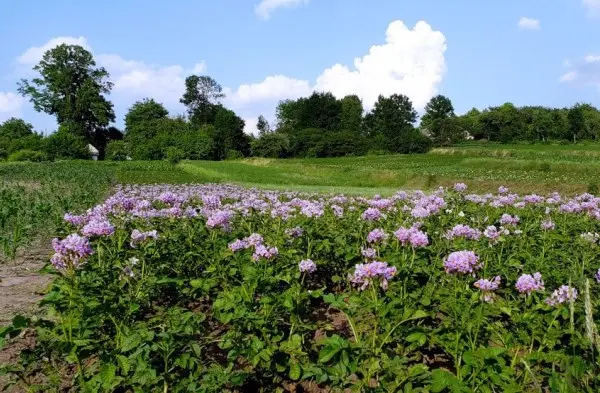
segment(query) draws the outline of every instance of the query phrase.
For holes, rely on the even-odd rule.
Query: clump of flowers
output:
[[[519,223],[520,219],[518,216],[512,216],[508,214],[504,214],[501,216],[500,223],[503,225],[516,225]]]
[[[71,269],[75,269],[82,265],[93,252],[88,239],[77,234],[72,234],[61,240],[56,238],[52,240],[52,245],[55,252],[51,258],[51,262],[54,267],[59,270]]]
[[[537,272],[532,275],[528,274],[524,274],[519,277],[515,285],[515,287],[520,293],[524,294],[529,295],[534,292],[544,290],[544,284],[541,273]]]
[[[451,229],[446,232],[445,237],[450,240],[453,240],[454,238],[461,237],[470,240],[478,240],[481,236],[481,231],[470,227],[468,225],[458,224]]]
[[[386,240],[388,236],[383,229],[378,228],[371,231],[367,236],[367,242],[370,243],[380,243]]]
[[[504,235],[508,234],[508,230],[507,230],[503,228],[498,229],[496,226],[489,226],[484,230],[483,235],[487,238],[488,238],[490,243],[496,243],[502,235]]]
[[[368,208],[363,212],[361,216],[362,220],[367,221],[377,221],[381,219],[382,218],[382,214],[380,210],[376,208]]]
[[[253,261],[258,261],[261,259],[265,259],[269,260],[272,259],[278,255],[278,251],[277,247],[269,247],[262,244],[260,244],[255,247],[255,250],[252,256]]]
[[[377,257],[377,253],[375,249],[371,248],[362,248],[361,251],[362,256],[366,258],[371,260],[376,258]]]
[[[544,300],[547,304],[553,307],[567,302],[572,302],[576,300],[578,293],[576,289],[567,285],[563,285],[553,292],[551,296]]]
[[[505,194],[509,192],[509,189],[508,188],[504,186],[500,186],[498,189],[498,193],[501,194]]]
[[[85,236],[89,237],[96,236],[111,236],[115,231],[115,227],[107,220],[104,219],[100,220],[93,220],[87,223],[82,229],[81,233]]]
[[[398,272],[395,266],[389,267],[387,262],[374,261],[366,264],[356,264],[354,274],[349,278],[353,284],[358,285],[360,290],[364,290],[377,279],[380,285],[383,289],[387,289],[389,280]]]
[[[285,232],[286,235],[294,238],[301,237],[304,232],[304,230],[300,227],[296,226],[298,227],[290,228],[286,229]]]
[[[403,246],[409,245],[415,248],[422,247],[426,247],[429,243],[429,239],[427,234],[414,226],[410,228],[400,228],[394,232],[394,235]]]
[[[483,294],[482,299],[486,302],[492,302],[494,298],[494,292],[498,289],[501,282],[500,276],[495,276],[492,280],[486,279],[480,279],[474,283],[474,286],[480,290]]]
[[[305,273],[314,273],[317,269],[316,264],[310,259],[305,259],[307,260],[302,260],[299,264],[299,268],[300,272]]]
[[[230,222],[233,217],[233,212],[226,210],[217,210],[211,214],[208,218],[205,225],[209,228],[220,228],[226,231],[230,230]]]
[[[87,219],[86,215],[74,215],[70,213],[65,213],[64,217],[64,221],[69,223],[75,226],[81,226],[85,224],[87,220]]]
[[[254,233],[242,240],[244,240],[250,246],[255,247],[259,245],[263,244],[264,241],[263,236],[257,233]]]
[[[131,241],[130,243],[131,247],[135,248],[140,244],[144,242],[148,239],[157,239],[158,237],[157,231],[155,230],[144,232],[141,231],[137,229],[134,229],[131,234]]]
[[[454,190],[457,192],[463,192],[467,190],[468,186],[466,184],[462,183],[457,183],[455,184],[454,185]]]
[[[231,243],[228,244],[228,248],[233,252],[236,252],[243,249],[247,249],[250,246],[246,240],[241,239],[237,239]]]
[[[464,251],[459,251],[453,252],[447,256],[444,260],[444,268],[446,273],[453,274],[460,274],[473,273],[477,270],[481,268],[481,264],[479,262],[479,257],[472,251],[462,250]]]
[[[542,229],[547,231],[556,229],[555,228],[555,224],[552,220],[548,219],[543,221],[542,221],[541,225]]]

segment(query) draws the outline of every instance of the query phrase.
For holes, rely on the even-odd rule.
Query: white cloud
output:
[[[600,15],[600,0],[582,0],[582,3],[588,10],[589,15],[593,16],[597,16]]]
[[[45,52],[57,46],[62,44],[75,45],[79,45],[89,50],[90,48],[85,37],[81,36],[80,37],[63,36],[59,37],[53,38],[41,46],[29,48],[17,58],[17,62],[22,65],[33,65],[38,63],[42,58]]]
[[[236,91],[228,91],[228,102],[236,108],[247,107],[266,102],[275,103],[279,100],[309,95],[313,91],[330,91],[338,98],[351,94],[357,94],[363,101],[365,108],[371,108],[380,94],[386,96],[396,93],[408,95],[417,109],[423,109],[429,99],[436,94],[446,70],[444,54],[446,49],[446,40],[442,32],[434,31],[425,21],[418,22],[411,31],[402,21],[395,21],[387,28],[385,44],[372,46],[367,54],[354,60],[353,68],[340,64],[336,64],[322,72],[313,85],[306,81],[280,75],[269,76],[259,83],[240,86]]]
[[[587,55],[580,60],[570,63],[568,71],[562,75],[559,79],[560,82],[569,83],[573,85],[584,86],[592,86],[600,89],[600,55]]]
[[[19,116],[24,102],[24,100],[20,95],[10,92],[0,92],[0,122],[1,122],[11,117],[15,117]]]
[[[255,12],[258,17],[264,20],[268,20],[273,12],[274,11],[279,8],[287,7],[288,8],[292,7],[296,7],[302,4],[307,4],[311,0],[262,0],[259,4],[255,6]]]
[[[520,29],[527,30],[538,30],[541,28],[540,21],[537,19],[526,17],[521,17],[518,22],[518,25]]]

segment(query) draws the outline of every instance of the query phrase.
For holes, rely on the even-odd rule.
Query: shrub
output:
[[[184,152],[180,149],[176,147],[172,146],[166,149],[166,157],[168,162],[174,165],[178,163],[183,159],[185,158],[184,156]]]
[[[229,149],[231,150],[227,150],[225,158],[225,160],[236,160],[244,158],[244,154],[241,152],[237,150],[233,150]]]
[[[86,141],[83,137],[77,136],[61,126],[58,131],[50,135],[44,139],[43,148],[44,152],[52,159],[89,159],[91,155]]]
[[[0,148],[0,160],[3,160],[7,158],[8,154],[6,150],[2,148]]]
[[[253,141],[251,147],[253,157],[254,156],[270,158],[284,158],[288,156],[290,152],[290,138],[285,133],[268,133],[261,136],[257,139]]]
[[[47,156],[43,152],[30,150],[20,150],[13,153],[8,156],[8,161],[24,161],[39,162],[47,160]]]
[[[105,155],[106,159],[114,161],[123,161],[127,160],[128,156],[128,145],[124,141],[120,140],[115,140],[109,142],[106,147],[106,151]]]

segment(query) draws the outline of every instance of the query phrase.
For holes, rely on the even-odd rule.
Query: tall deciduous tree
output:
[[[437,95],[432,98],[425,107],[425,113],[422,118],[421,123],[421,127],[427,131],[434,143],[440,145],[455,142],[461,138],[459,125],[455,120],[455,115],[453,106],[450,99],[442,95]]]
[[[106,99],[105,95],[109,94],[113,84],[108,79],[110,74],[102,67],[97,67],[91,53],[80,46],[62,44],[45,52],[41,61],[33,68],[40,76],[29,81],[23,79],[19,84],[19,92],[24,96],[29,97],[34,106],[35,110],[55,116],[60,126],[65,125],[66,132],[74,133],[86,138],[88,142],[92,141],[95,130],[106,126],[115,119],[112,103]]]
[[[583,105],[577,104],[570,108],[567,115],[568,123],[568,137],[575,142],[583,135],[587,134],[587,127]]]
[[[408,97],[404,95],[393,94],[389,97],[379,96],[377,101],[374,106],[373,111],[373,126],[375,134],[382,134],[388,141],[392,141],[402,133],[413,130],[413,125],[417,119],[417,113]]]
[[[126,131],[134,129],[140,124],[146,122],[159,119],[167,118],[169,114],[168,110],[160,103],[151,98],[146,98],[134,103],[125,116],[125,123]]]
[[[232,111],[219,105],[216,114],[214,124],[214,133],[213,137],[216,151],[219,159],[224,158],[228,150],[235,150],[240,152],[244,155],[249,155],[250,151],[250,142],[248,137],[244,132],[245,122]]]
[[[363,118],[363,107],[362,102],[358,96],[354,95],[348,95],[341,100],[341,122],[340,126],[342,130],[347,131],[354,133],[359,133],[360,131]]]
[[[179,101],[187,107],[188,111],[188,115],[192,123],[196,125],[210,124],[214,123],[220,101],[225,95],[222,91],[222,87],[211,76],[203,76],[191,75],[185,79],[185,93]]]
[[[267,120],[261,115],[260,115],[257,122],[256,126],[259,132],[259,135],[262,136],[271,132],[271,129],[269,124]]]

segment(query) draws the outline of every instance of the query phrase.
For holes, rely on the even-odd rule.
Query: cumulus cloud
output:
[[[300,5],[309,3],[310,0],[262,0],[259,4],[255,6],[255,14],[260,18],[264,20],[268,20],[271,16],[274,11],[279,8],[284,8],[296,7]]]
[[[588,55],[577,61],[569,61],[568,71],[559,78],[559,81],[576,86],[592,86],[600,89],[600,55]]]
[[[11,117],[19,116],[24,102],[24,100],[21,96],[11,92],[0,92],[0,122],[1,122]]]
[[[243,85],[234,91],[229,91],[229,101],[235,107],[246,107],[258,103],[271,102],[275,105],[278,100],[305,96],[314,91],[329,91],[339,98],[351,94],[357,94],[362,100],[365,107],[371,109],[379,95],[388,96],[395,93],[408,95],[417,109],[423,109],[430,98],[435,95],[446,71],[446,67],[444,54],[446,50],[446,39],[441,32],[433,30],[430,25],[423,21],[418,22],[411,30],[401,21],[395,21],[388,26],[385,44],[372,46],[366,55],[356,58],[352,66],[336,64],[322,72],[312,85],[307,81],[281,75],[269,76],[261,82],[249,85]]]
[[[160,65],[150,64],[140,61],[126,59],[116,54],[94,54],[97,65],[105,67],[110,74],[111,81],[114,83],[113,94],[115,101],[130,104],[135,100],[150,96],[171,108],[176,108],[180,109],[179,100],[184,91],[184,83],[185,77],[191,74],[199,74],[206,71],[206,66],[204,62],[198,63],[189,68],[178,65]],[[93,52],[85,37],[77,37],[65,36],[51,39],[43,45],[29,48],[17,58],[17,64],[25,66],[30,66],[39,62],[46,51],[64,43],[71,45],[79,45]]]
[[[527,30],[539,30],[541,27],[540,21],[537,19],[526,17],[521,17],[518,22],[518,25],[520,29]]]
[[[61,44],[74,45],[78,45],[90,50],[90,48],[85,37],[81,36],[80,37],[62,36],[53,38],[44,44],[40,46],[29,48],[17,58],[17,62],[22,65],[33,65],[38,63],[42,58],[45,52]]]

